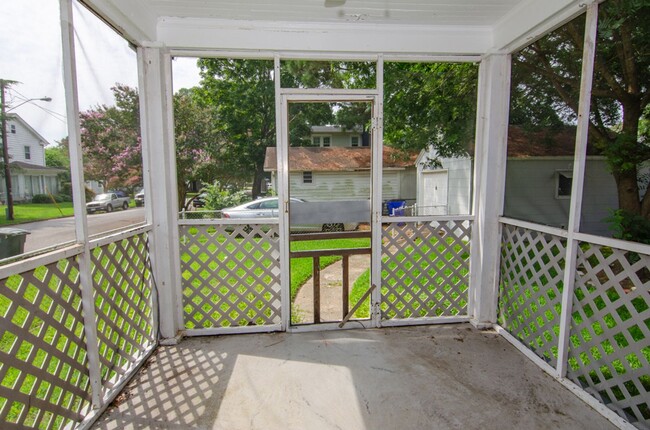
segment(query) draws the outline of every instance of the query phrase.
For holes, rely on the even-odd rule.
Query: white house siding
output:
[[[20,161],[35,165],[44,166],[45,162],[44,148],[45,142],[38,140],[30,130],[19,120],[15,120],[9,119],[7,129],[9,157],[11,161]],[[30,159],[25,159],[25,146],[30,146]],[[11,125],[15,125],[16,133],[10,133]]]
[[[506,179],[504,215],[510,217],[562,228],[566,228],[568,222],[570,198],[556,198],[557,171],[571,171],[573,167],[573,159],[564,157],[551,158],[508,159]],[[601,158],[589,157],[585,178],[585,186],[583,200],[581,232],[602,235],[611,235],[609,227],[605,220],[617,206],[617,192],[613,177],[609,174],[605,160]]]
[[[290,172],[290,191],[291,197],[302,198],[313,201],[325,201],[347,199],[369,199],[371,195],[370,171],[321,172],[316,171],[312,173],[312,184],[303,184],[303,172]],[[399,193],[401,189],[409,189],[409,185],[402,186],[402,175],[405,171],[392,170],[383,172],[383,200],[408,199]],[[273,171],[272,180],[273,187],[276,188],[277,178]],[[410,189],[415,189],[413,184]]]

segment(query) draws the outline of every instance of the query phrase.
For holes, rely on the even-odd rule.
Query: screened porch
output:
[[[650,428],[650,268],[650,246],[637,237],[616,238],[603,230],[601,207],[591,208],[607,187],[593,185],[594,162],[606,162],[591,153],[590,118],[597,116],[590,102],[598,61],[599,13],[610,2],[562,0],[542,2],[524,0],[441,2],[283,0],[273,5],[255,1],[60,0],[60,19],[72,195],[85,196],[85,127],[80,127],[79,44],[75,34],[76,9],[90,10],[136,51],[144,215],[142,223],[90,235],[84,197],[74,198],[74,242],[26,254],[0,266],[0,428],[458,428]],[[236,218],[223,208],[210,217],[178,201],[180,159],[173,82],[175,58],[266,61],[273,103],[275,211],[269,216]],[[471,123],[472,145],[456,183],[449,166],[449,193],[461,193],[450,184],[466,184],[466,210],[426,210],[414,191],[412,210],[386,212],[390,182],[402,165],[386,166],[384,123],[391,121],[391,71],[408,63],[468,64],[476,68],[476,102]],[[546,175],[561,218],[535,207],[542,192],[517,189],[537,170],[524,166],[522,179],[508,182],[524,155],[511,153],[513,139],[509,130],[519,82],[512,61],[527,46],[577,22],[580,58],[571,127],[570,153]],[[334,113],[352,104],[364,105],[364,129],[355,152],[367,151],[368,165],[347,170],[363,171],[367,187],[355,203],[301,202],[295,177],[310,185],[324,169],[293,168],[293,105],[337,104]],[[368,80],[349,87],[284,86],[288,63],[293,61],[360,62],[371,70]],[[324,260],[336,256],[343,294],[336,318],[323,318]],[[311,290],[309,316],[301,320],[295,307],[294,261],[307,259]],[[310,250],[299,247],[310,240],[355,240],[355,246]],[[362,256],[366,278],[353,302],[355,279],[349,275],[354,256]],[[640,161],[636,193],[647,206],[647,163]],[[295,231],[314,223],[318,231]]]

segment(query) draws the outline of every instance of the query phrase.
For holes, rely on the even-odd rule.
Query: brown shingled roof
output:
[[[522,158],[535,157],[573,156],[576,136],[576,128],[568,126],[560,130],[527,131],[517,126],[510,125],[508,132],[508,144],[507,153],[508,157]],[[599,152],[594,145],[588,145],[588,155],[599,155]]]
[[[371,162],[371,152],[369,147],[291,147],[289,153],[289,163],[290,171],[337,171],[369,169]],[[407,153],[388,147],[384,147],[383,156],[383,168],[402,168],[413,167],[418,153]],[[264,171],[277,171],[276,160],[276,147],[267,147],[264,165]]]

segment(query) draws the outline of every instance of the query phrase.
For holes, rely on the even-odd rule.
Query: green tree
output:
[[[117,84],[112,89],[115,100],[115,106],[98,105],[91,109],[80,114],[81,138],[84,160],[84,171],[86,179],[101,181],[108,188],[125,188],[132,189],[142,184],[142,168],[138,94],[137,89],[131,88],[125,85]]]
[[[274,87],[273,62],[264,60],[208,59],[200,59],[198,63],[202,80],[200,93],[203,107],[216,109],[215,130],[223,139],[226,144],[220,154],[220,160],[225,170],[246,175],[252,182],[252,194],[254,198],[261,194],[261,185],[264,178],[263,166],[267,147],[276,146],[275,91]],[[310,126],[328,124],[333,118],[332,108],[323,104],[303,104],[292,105],[290,112],[290,139],[293,145],[309,145]],[[296,71],[283,74],[283,87],[298,86],[305,79],[315,73],[311,70],[301,75]]]
[[[275,145],[276,136],[275,123],[275,105],[273,75],[273,62],[261,60],[205,59],[199,59],[198,63],[201,77],[201,91],[203,107],[211,106],[216,110],[218,122],[215,126],[228,142],[228,149],[223,152],[223,162],[233,171],[239,171],[252,177],[252,193],[255,198],[261,193],[261,185],[264,177],[263,164],[266,148]]]
[[[388,145],[407,150],[418,150],[433,146],[440,156],[450,156],[465,155],[474,140],[478,69],[476,64],[442,63],[387,63],[385,67],[384,110],[384,139]]]
[[[223,146],[223,139],[214,125],[217,123],[216,109],[212,106],[199,103],[198,88],[192,89],[182,89],[173,96],[174,112],[177,177],[179,210],[183,210],[186,199],[188,186],[191,181],[198,181],[209,183],[219,178],[227,184],[237,181],[240,172],[225,169],[222,162]]]
[[[58,143],[53,146],[49,146],[45,148],[45,162],[46,166],[51,167],[55,167],[69,170],[70,166],[69,151],[67,144],[67,138]]]
[[[619,209],[631,216],[636,215],[650,220],[650,194],[646,191],[641,197],[638,182],[640,163],[650,160],[650,151],[647,127],[650,73],[650,3],[643,0],[608,0],[600,5],[598,34],[589,131],[590,139],[606,157],[617,185]],[[555,127],[574,121],[577,114],[579,95],[581,62],[583,46],[584,21],[583,17],[571,22],[529,46],[513,56],[513,90],[511,123],[532,127]]]

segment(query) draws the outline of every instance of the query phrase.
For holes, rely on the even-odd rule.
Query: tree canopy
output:
[[[142,174],[141,141],[139,123],[139,107],[137,90],[117,83],[112,89],[115,100],[115,106],[99,105],[80,114],[81,138],[84,161],[84,173],[86,179],[99,181],[109,188],[127,188],[131,189],[142,185]]]
[[[650,219],[650,194],[646,191],[641,197],[638,182],[640,164],[650,160],[650,149],[647,123],[649,111],[650,51],[650,3],[642,0],[608,0],[600,5],[590,122],[590,141],[596,145],[606,157],[617,184],[620,210]],[[584,27],[584,15],[540,39],[513,56],[513,84],[511,118],[512,123],[535,128],[553,128],[575,121],[578,107]]]

